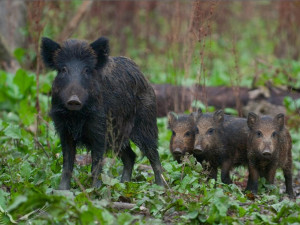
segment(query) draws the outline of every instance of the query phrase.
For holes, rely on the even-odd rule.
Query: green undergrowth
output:
[[[132,182],[120,183],[120,177],[122,170],[122,162],[112,153],[107,153],[102,177],[103,185],[98,189],[91,188],[91,180],[90,165],[75,166],[70,191],[57,191],[62,169],[62,158],[60,142],[56,134],[52,123],[48,116],[50,83],[55,74],[51,73],[41,77],[40,83],[41,87],[39,98],[41,107],[41,115],[38,126],[38,136],[36,131],[37,127],[35,103],[36,95],[35,74],[19,69],[15,75],[0,72],[0,174],[0,224],[219,224],[279,224],[300,223],[300,200],[290,201],[279,187],[283,185],[284,181],[282,173],[278,171],[276,185],[267,185],[262,179],[259,188],[259,195],[255,196],[243,192],[246,181],[246,169],[240,168],[233,173],[234,184],[226,185],[214,180],[206,181],[206,173],[192,156],[187,156],[182,164],[175,163],[169,152],[169,142],[171,134],[167,129],[167,118],[158,118],[159,136],[159,152],[164,171],[163,175],[169,185],[163,188],[154,184],[154,178],[152,170],[146,157],[143,157],[135,146],[132,147],[138,155],[134,169]],[[292,129],[293,144],[294,176],[300,168],[300,141],[299,134],[296,129]],[[131,209],[119,209],[117,204],[124,201]],[[78,153],[84,155],[88,154],[85,149],[79,149]],[[287,106],[292,110],[291,104],[287,98]],[[236,112],[229,109],[229,112]]]

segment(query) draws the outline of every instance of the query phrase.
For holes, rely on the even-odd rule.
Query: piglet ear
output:
[[[172,112],[169,112],[168,115],[168,128],[171,128],[174,122],[177,121],[177,117],[176,113]]]
[[[192,113],[193,117],[195,122],[201,117],[203,113],[202,114],[202,110],[203,109],[199,108],[198,109],[196,112]]]
[[[194,116],[195,118],[195,112],[193,112],[189,114],[188,121],[194,123],[195,121]]]
[[[285,118],[284,114],[280,113],[281,114],[277,114],[274,118],[273,120],[274,124],[278,126],[279,130],[282,130],[284,128],[285,122]]]
[[[252,112],[249,112],[247,120],[248,127],[251,129],[253,129],[253,128],[258,121],[259,120],[259,116],[256,114]]]
[[[200,108],[198,108],[197,112],[198,114],[202,114],[202,109]]]
[[[60,49],[61,49],[61,46],[57,43],[49,38],[43,37],[41,43],[41,53],[42,59],[45,65],[50,68],[52,69],[56,69],[54,59],[55,52]]]
[[[95,52],[97,56],[97,67],[101,67],[105,65],[107,63],[110,51],[109,43],[109,39],[105,37],[101,37],[89,45],[91,46],[91,47]]]
[[[224,114],[223,110],[219,110],[214,113],[213,118],[214,122],[218,123],[222,123],[224,120]]]

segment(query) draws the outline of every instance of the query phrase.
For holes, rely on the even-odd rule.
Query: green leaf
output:
[[[197,108],[202,108],[200,109],[204,112],[206,112],[206,108],[205,103],[204,105],[201,101],[195,100],[194,100],[191,105],[192,107]]]
[[[8,137],[9,137],[13,139],[22,139],[21,130],[19,126],[15,125],[10,125],[4,130],[4,134]]]
[[[17,223],[10,214],[1,207],[1,204],[0,207],[0,224],[7,224],[11,223],[15,224]]]
[[[10,195],[10,194],[1,189],[0,190],[0,207],[5,208],[6,208],[6,197]]]
[[[189,212],[186,217],[190,219],[194,219],[197,218],[197,217],[199,213],[196,209],[195,211]]]
[[[108,176],[107,175],[102,173],[101,176],[103,184],[110,185],[108,186],[113,186],[121,181],[117,180],[119,179],[112,178]]]
[[[35,108],[31,106],[31,102],[26,99],[20,102],[19,114],[21,121],[22,119],[23,124],[28,126],[34,123],[34,122],[36,118],[36,110]]]
[[[23,163],[20,169],[20,173],[23,178],[27,181],[29,180],[31,173],[32,169],[30,163],[27,161],[23,162]]]
[[[238,115],[238,113],[236,109],[230,108],[225,108],[224,111],[226,114],[237,115]]]
[[[12,204],[8,207],[7,211],[9,212],[15,209],[23,203],[27,201],[28,198],[26,196],[22,195],[18,196],[17,196]]]
[[[24,95],[26,91],[30,88],[35,85],[34,82],[34,76],[32,75],[28,75],[28,74],[25,70],[21,69],[20,69],[18,70],[17,70],[16,74],[13,80],[14,84],[16,84],[18,86],[20,93]]]
[[[14,52],[14,56],[20,64],[21,62],[22,64],[23,59],[24,61],[25,51],[26,53],[25,49],[21,48],[16,48]]]
[[[1,71],[0,69],[0,87],[4,87],[7,79],[7,73],[5,71]]]
[[[137,218],[128,213],[120,213],[122,214],[118,214],[117,219],[118,224],[121,225],[128,225],[132,224],[132,222]]]

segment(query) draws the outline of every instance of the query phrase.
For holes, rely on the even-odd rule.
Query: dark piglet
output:
[[[42,38],[41,53],[45,65],[58,72],[52,87],[52,107],[50,113],[61,141],[63,156],[63,170],[59,189],[69,189],[77,146],[84,145],[91,151],[93,186],[98,188],[101,184],[99,177],[102,166],[103,155],[107,148],[113,148],[119,155],[124,165],[121,181],[130,181],[136,156],[130,146],[130,139],[135,143],[149,160],[154,171],[156,183],[160,185],[164,184],[161,174],[162,170],[157,149],[158,130],[156,123],[156,101],[154,91],[134,62],[124,57],[109,57],[109,40],[102,37],[90,44],[79,40],[67,40],[61,45],[47,38]]]
[[[247,140],[247,129],[246,119],[240,118],[235,118],[230,116],[224,115],[223,111],[219,110],[214,113],[203,113],[200,109],[195,117],[196,128],[194,150],[194,154],[206,161],[210,163],[210,171],[209,178],[217,179],[218,168],[221,168],[221,179],[223,183],[232,183],[230,176],[230,170],[234,167],[247,164],[247,154],[246,150]]]
[[[181,163],[181,158],[187,153],[191,154],[193,153],[194,143],[195,133],[194,135],[195,125],[194,120],[194,116],[193,114],[187,115],[177,115],[173,112],[169,112],[168,115],[168,127],[172,132],[172,134],[170,142],[170,151],[174,158],[178,163]]]
[[[273,184],[277,168],[282,168],[285,179],[286,191],[289,197],[293,198],[294,196],[292,185],[292,152],[291,154],[292,142],[289,131],[285,127],[284,116],[283,114],[279,114],[274,117],[266,116],[260,117],[254,113],[249,113],[247,122],[249,127],[248,145],[249,173],[249,177],[246,190],[249,190],[256,194],[258,190],[258,178],[263,177],[271,184]]]

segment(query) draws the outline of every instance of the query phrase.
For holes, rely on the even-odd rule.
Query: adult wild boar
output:
[[[149,160],[153,169],[156,183],[163,186],[161,174],[162,169],[157,148],[158,131],[156,121],[156,98],[153,90],[135,63],[130,59],[123,57],[109,57],[109,42],[107,38],[102,37],[90,44],[79,40],[67,40],[60,45],[48,38],[42,38],[41,53],[45,65],[51,69],[56,70],[57,74],[52,87],[52,107],[50,113],[61,141],[63,156],[63,169],[59,189],[69,189],[77,146],[84,145],[91,151],[93,186],[98,188],[101,184],[99,177],[102,166],[103,155],[109,147],[113,147],[120,157],[124,165],[121,181],[130,181],[136,155],[131,149],[129,140],[132,140]]]

